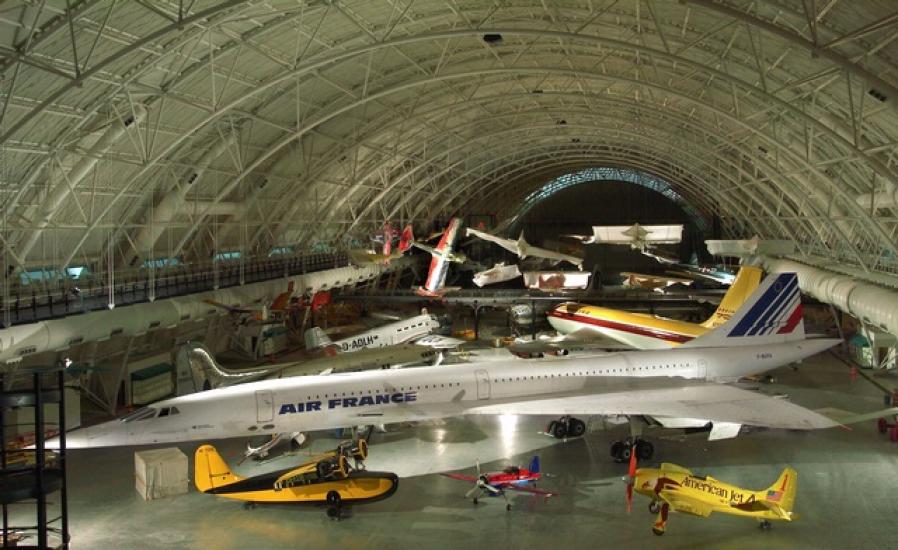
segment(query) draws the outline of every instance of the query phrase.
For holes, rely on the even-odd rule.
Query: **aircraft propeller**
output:
[[[479,459],[476,463],[477,474],[477,478],[474,483],[474,486],[465,494],[465,498],[470,498],[476,494],[482,494],[485,490],[493,494],[501,494],[501,490],[488,483],[488,477],[484,474],[482,474],[479,462]]]

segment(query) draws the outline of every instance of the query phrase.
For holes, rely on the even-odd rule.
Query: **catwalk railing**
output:
[[[146,268],[115,273],[111,278],[101,274],[78,278],[61,278],[50,281],[35,281],[28,284],[13,284],[0,295],[7,298],[0,300],[0,322],[4,327],[60,317],[78,313],[150,301],[240,285],[346,266],[348,262],[346,254],[311,253],[275,259],[267,258],[256,261],[221,261],[202,265],[186,264],[150,269]]]

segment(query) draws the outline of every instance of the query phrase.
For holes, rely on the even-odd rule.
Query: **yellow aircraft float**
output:
[[[762,529],[770,529],[770,520],[792,521],[798,517],[792,512],[797,490],[797,472],[791,468],[786,468],[774,484],[765,490],[757,491],[748,490],[725,483],[708,476],[697,476],[687,469],[671,463],[664,463],[658,468],[635,468],[635,452],[630,462],[630,474],[627,489],[627,500],[628,512],[631,506],[633,490],[650,498],[649,511],[658,515],[651,531],[658,536],[665,534],[669,510],[707,518],[712,512],[756,518]]]
[[[368,454],[368,447],[365,440],[360,440],[356,443],[342,443],[333,451],[312,457],[309,461],[297,467],[271,472],[248,478],[236,476],[212,445],[202,445],[195,451],[195,486],[201,492],[251,503],[293,503],[324,504],[328,506],[328,516],[335,519],[341,519],[343,504],[369,503],[390,497],[398,489],[398,475],[388,472],[365,471],[363,463]],[[349,459],[354,461],[355,466],[350,466]]]

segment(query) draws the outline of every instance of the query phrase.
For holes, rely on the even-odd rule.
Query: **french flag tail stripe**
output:
[[[745,336],[759,320],[763,318],[781,300],[785,300],[787,294],[783,292],[790,282],[790,278],[795,278],[795,274],[780,274],[757,301],[729,334],[729,336]]]

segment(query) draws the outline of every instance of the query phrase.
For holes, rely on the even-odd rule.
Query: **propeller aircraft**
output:
[[[474,505],[478,504],[480,498],[484,495],[495,497],[502,496],[506,503],[506,510],[511,510],[512,505],[508,500],[505,490],[511,490],[525,492],[546,497],[554,496],[559,494],[532,486],[541,478],[539,457],[534,455],[528,468],[522,468],[517,466],[509,465],[499,472],[482,473],[479,462],[476,464],[477,476],[454,473],[443,473],[444,476],[454,479],[474,483],[473,487],[465,493],[464,498],[471,498]]]
[[[793,468],[785,468],[775,483],[766,489],[758,491],[748,490],[720,481],[709,476],[697,476],[684,467],[665,462],[658,468],[636,468],[637,454],[634,449],[630,452],[629,474],[627,480],[627,508],[630,512],[634,491],[651,499],[648,510],[658,516],[652,528],[654,534],[660,536],[665,533],[670,510],[700,517],[707,517],[716,512],[732,515],[755,518],[762,529],[769,529],[772,521],[792,521],[798,518],[793,512],[797,488],[798,474]]]
[[[202,445],[196,450],[194,458],[195,469],[194,482],[198,491],[249,503],[291,503],[324,504],[328,506],[327,516],[336,519],[341,519],[343,504],[368,503],[384,499],[393,495],[398,487],[398,475],[388,472],[369,472],[364,467],[364,461],[368,455],[368,446],[364,438],[355,443],[351,442],[342,443],[333,451],[316,456],[299,466],[245,478],[232,473],[229,467],[212,445]]]

